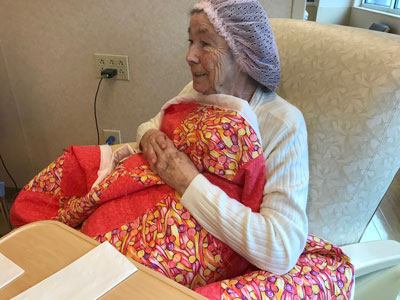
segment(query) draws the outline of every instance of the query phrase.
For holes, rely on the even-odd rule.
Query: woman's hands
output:
[[[171,140],[161,131],[154,129],[149,129],[141,139],[140,146],[148,161],[153,171],[155,171],[168,185],[174,189],[181,195],[183,194],[190,183],[199,172],[192,162],[184,153],[177,150]]]
[[[169,139],[164,133],[159,130],[155,129],[149,129],[143,136],[140,142],[140,149],[142,150],[150,164],[153,165],[157,163],[157,156],[153,145],[157,144],[160,148],[164,150],[165,149],[167,144],[166,143],[167,139]]]

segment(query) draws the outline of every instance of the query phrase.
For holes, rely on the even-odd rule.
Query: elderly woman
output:
[[[286,273],[294,266],[304,248],[307,235],[307,217],[305,212],[308,188],[308,156],[306,127],[301,112],[274,93],[280,81],[280,67],[278,53],[271,28],[266,15],[260,4],[256,0],[230,1],[217,1],[200,1],[193,10],[189,28],[189,48],[186,59],[192,74],[193,84],[186,87],[183,94],[195,91],[204,94],[226,94],[238,97],[249,102],[257,117],[262,139],[267,179],[264,189],[263,200],[259,212],[253,212],[247,207],[230,197],[223,191],[209,182],[196,168],[186,155],[176,149],[165,134],[159,130],[161,115],[139,126],[137,140],[151,165],[165,182],[182,195],[181,202],[199,222],[204,228],[227,244],[235,251],[259,268],[278,274]]]
[[[208,232],[222,241],[256,267],[241,276],[200,287],[195,290],[211,299],[305,299],[329,299],[333,297],[350,298],[353,269],[346,256],[336,247],[313,236],[307,237],[308,227],[306,211],[309,178],[308,163],[307,130],[302,114],[298,109],[274,93],[280,81],[280,66],[278,52],[268,19],[261,5],[255,0],[224,1],[220,0],[202,0],[192,9],[189,30],[189,47],[186,59],[191,71],[193,80],[179,95],[209,94],[221,94],[232,95],[248,102],[257,117],[263,146],[263,156],[266,168],[266,181],[263,189],[262,202],[257,212],[231,197],[223,190],[209,181],[185,154],[176,149],[166,134],[159,130],[162,117],[161,113],[138,128],[137,140],[150,165],[165,182],[181,194],[180,202]],[[335,273],[337,281],[331,281]]]
[[[349,299],[353,281],[353,269],[347,258],[338,248],[311,235],[307,237],[307,217],[305,212],[308,188],[308,158],[306,125],[300,111],[274,93],[280,81],[280,65],[274,38],[265,12],[257,0],[201,0],[192,11],[189,29],[189,49],[186,59],[191,70],[193,81],[175,98],[167,102],[158,115],[138,128],[137,140],[143,153],[134,154],[125,147],[111,153],[109,146],[93,147],[72,146],[26,185],[12,207],[11,218],[15,226],[42,219],[56,219],[78,229],[101,242],[108,241],[124,254],[212,299],[326,299],[336,297]]]

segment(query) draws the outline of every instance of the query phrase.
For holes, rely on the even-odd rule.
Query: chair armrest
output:
[[[400,265],[400,243],[392,240],[382,240],[380,241],[376,241],[359,243],[343,246],[341,248],[345,254],[349,256],[355,268],[355,274],[356,278],[372,272],[397,265]]]

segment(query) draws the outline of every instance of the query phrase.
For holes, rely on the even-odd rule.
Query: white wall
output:
[[[30,150],[26,141],[26,136],[24,131],[22,125],[19,109],[15,100],[14,93],[12,89],[7,69],[7,63],[3,53],[3,44],[0,40],[0,153],[9,171],[21,185],[25,183],[30,179],[33,169]],[[7,186],[13,187],[13,183],[6,174],[1,163],[0,165],[0,181],[5,181]]]
[[[306,0],[293,0],[292,5],[292,9],[291,18],[296,19],[304,19],[304,15],[306,6]]]
[[[353,2],[352,0],[319,0],[318,11],[317,9],[316,20],[318,22],[332,24],[348,25],[349,23],[351,13],[351,9]]]

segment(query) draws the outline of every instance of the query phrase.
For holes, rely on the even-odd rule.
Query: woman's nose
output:
[[[199,52],[197,48],[193,45],[190,45],[188,51],[186,58],[187,61],[189,65],[194,64],[200,63],[199,62]]]

